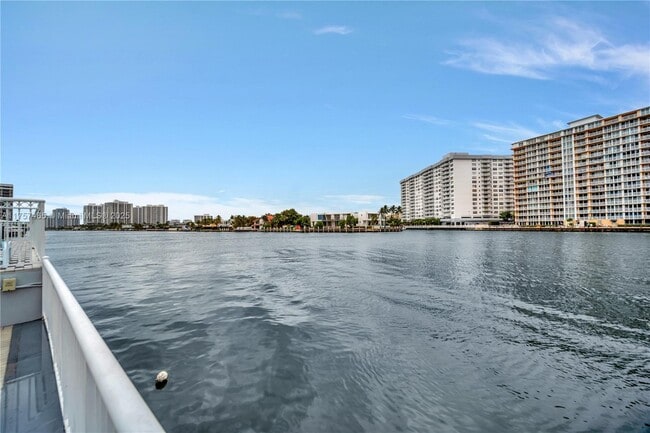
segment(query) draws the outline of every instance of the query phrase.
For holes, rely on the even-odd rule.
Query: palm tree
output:
[[[385,215],[388,214],[389,210],[388,206],[386,205],[384,205],[384,206],[380,208],[379,212],[381,219],[381,225],[384,226],[385,224]]]

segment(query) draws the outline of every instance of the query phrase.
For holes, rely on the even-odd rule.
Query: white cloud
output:
[[[301,14],[297,12],[293,11],[286,11],[278,13],[275,15],[279,18],[291,20],[299,20],[303,18]]]
[[[336,25],[332,25],[328,26],[325,26],[318,29],[314,30],[314,34],[318,35],[327,34],[331,34],[346,35],[351,33],[354,31],[350,27],[346,26]]]
[[[401,117],[406,119],[419,121],[431,124],[440,126],[447,125],[451,122],[445,119],[438,118],[434,116],[417,114],[406,114]]]
[[[487,134],[482,134],[483,138],[488,139],[486,140],[502,143],[512,143],[513,141],[506,139],[497,137],[493,135]]]
[[[608,40],[602,32],[592,26],[588,26],[563,18],[556,18],[543,25],[529,28],[527,32],[533,39],[517,43],[510,40],[500,40],[493,38],[481,38],[462,40],[460,51],[450,52],[453,57],[443,63],[447,65],[468,69],[487,74],[510,75],[538,79],[550,79],[559,68],[575,67],[595,71],[615,71],[631,75],[650,76],[650,44],[627,44],[617,45]]]
[[[476,122],[471,125],[485,132],[482,136],[486,139],[491,141],[510,144],[520,140],[538,136],[540,135],[539,133],[522,126],[513,123],[503,124],[480,122]]]

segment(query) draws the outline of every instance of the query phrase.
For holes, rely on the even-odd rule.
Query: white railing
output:
[[[11,265],[21,266],[38,262],[44,251],[44,231],[45,225],[44,200],[9,198],[1,198],[0,205],[0,268],[5,268]]]
[[[145,402],[89,319],[47,257],[43,257],[43,314],[48,333],[66,432],[165,432]]]

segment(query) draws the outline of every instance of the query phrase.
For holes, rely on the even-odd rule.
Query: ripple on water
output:
[[[410,232],[375,235],[331,235],[188,233],[47,233],[48,254],[167,431],[274,432],[398,432],[644,431],[650,411],[650,277],[646,262],[650,252],[647,236],[610,236],[606,234],[454,232]],[[170,382],[163,391],[154,390],[153,377],[161,368],[170,371]]]

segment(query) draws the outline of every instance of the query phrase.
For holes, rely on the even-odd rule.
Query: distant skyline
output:
[[[399,181],[439,160],[445,153],[511,154],[510,143],[565,128],[567,122],[595,114],[610,115],[650,105],[650,2],[617,2],[520,3],[510,2],[303,2],[98,2],[0,2],[1,45],[0,182],[15,184],[15,196],[45,198],[48,210],[61,207],[80,213],[84,204],[116,200],[168,205],[170,219],[184,219],[202,213],[260,215],[294,206],[300,213],[375,210],[385,204],[399,204]]]

